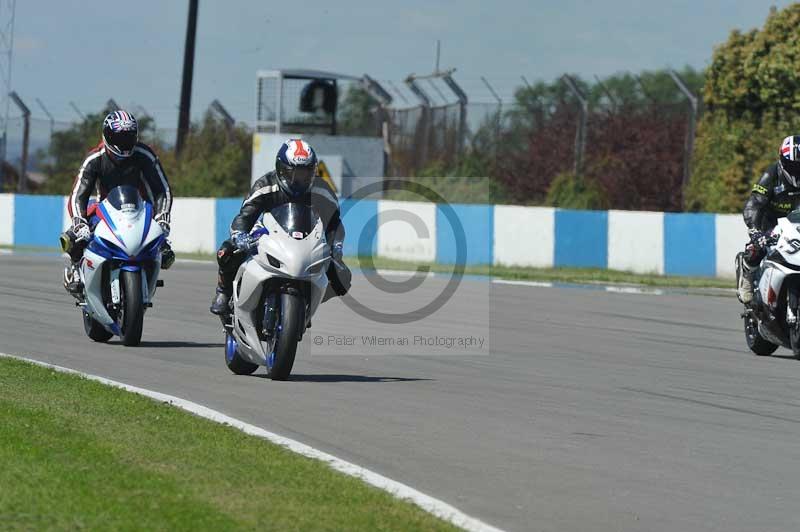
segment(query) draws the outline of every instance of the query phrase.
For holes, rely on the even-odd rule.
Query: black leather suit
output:
[[[218,285],[220,289],[229,294],[232,288],[233,280],[239,267],[245,259],[244,254],[234,254],[235,246],[232,240],[236,234],[251,231],[261,214],[286,203],[299,203],[316,208],[325,227],[326,239],[331,247],[344,242],[345,230],[340,218],[339,204],[334,190],[326,180],[317,178],[309,192],[297,198],[290,197],[279,185],[274,171],[264,175],[253,184],[248,195],[244,200],[239,212],[234,218],[230,227],[231,239],[224,241],[217,252],[219,271]],[[348,269],[339,272],[332,264],[327,272],[331,287],[337,295],[344,295],[350,288],[350,273]]]
[[[792,185],[784,178],[783,173],[778,163],[773,163],[753,187],[751,194],[745,204],[743,214],[745,223],[749,229],[756,229],[762,232],[770,232],[777,224],[777,219],[785,216],[800,204],[800,190]],[[763,257],[766,250],[756,249],[749,245],[744,257],[750,267],[757,267]]]

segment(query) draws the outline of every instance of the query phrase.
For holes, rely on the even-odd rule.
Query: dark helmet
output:
[[[311,189],[317,172],[317,158],[315,152],[308,143],[300,139],[289,139],[281,146],[276,157],[276,170],[279,186],[289,195],[294,197],[302,195]]]
[[[800,188],[800,135],[787,136],[783,141],[779,153],[779,165],[783,176],[789,184],[796,188]]]
[[[134,148],[138,140],[138,125],[135,117],[131,114],[123,110],[117,110],[108,114],[104,120],[103,125],[103,143],[108,153],[116,158],[126,158],[131,156]]]

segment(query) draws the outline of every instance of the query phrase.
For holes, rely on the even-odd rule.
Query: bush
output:
[[[572,173],[564,172],[555,177],[551,184],[547,194],[547,204],[556,207],[587,210],[603,210],[609,208],[609,204],[607,196],[600,185],[593,180],[585,178],[579,178]]]

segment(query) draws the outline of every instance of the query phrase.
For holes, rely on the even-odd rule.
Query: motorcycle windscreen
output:
[[[317,224],[319,216],[314,208],[300,204],[294,203],[288,203],[279,206],[271,210],[270,214],[283,229],[291,236],[296,239],[302,239],[308,236]]]
[[[107,196],[106,199],[114,208],[120,211],[137,211],[143,208],[143,201],[139,192],[135,187],[129,186],[120,186],[112,189]]]

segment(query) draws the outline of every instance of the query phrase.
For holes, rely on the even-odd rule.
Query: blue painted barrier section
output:
[[[711,214],[687,213],[664,213],[664,266],[665,274],[670,275],[716,276],[716,238],[715,215]]]
[[[436,216],[436,262],[444,264],[457,264],[459,247],[463,245],[465,252],[465,265],[493,265],[494,213],[494,207],[489,205],[453,204],[451,205],[437,205]],[[455,224],[451,218],[455,218]]]
[[[59,243],[58,239],[63,229],[63,215],[65,200],[63,196],[48,196],[14,195],[14,244],[25,246],[58,247]]]
[[[240,210],[243,200],[235,198],[222,198],[216,200],[215,211],[216,211],[215,230],[215,234],[216,246],[219,247],[223,241],[230,237],[230,225],[236,215]]]
[[[362,256],[375,255],[377,251],[378,205],[378,200],[364,199],[360,200],[352,199],[342,199],[340,203],[340,211],[342,215],[342,220],[346,233],[344,251],[344,256]]]
[[[587,211],[565,210],[558,209],[555,213],[554,260],[554,266],[593,267],[606,268],[608,260],[608,213],[604,211]]]
[[[720,264],[729,264],[739,247],[739,231],[743,240],[747,237],[744,228],[730,222],[730,215],[722,218],[714,214],[692,213],[665,213],[663,219],[663,249],[653,250],[663,254],[664,273],[670,275],[715,276],[727,271]],[[461,252],[466,265],[488,265],[494,263],[495,205],[442,204],[436,206],[436,261],[443,264],[457,263]],[[580,211],[556,209],[553,226],[529,228],[529,237],[543,231],[552,231],[553,251],[553,266],[591,267],[604,268],[608,266],[609,246],[614,239],[609,237],[609,214],[604,211]],[[17,245],[54,248],[58,245],[58,235],[62,232],[64,196],[3,195],[0,200],[1,241]],[[340,204],[346,235],[344,252],[346,256],[377,255],[377,243],[379,200],[342,199]],[[214,235],[201,235],[208,242],[213,236],[217,245],[229,237],[229,225],[241,206],[240,198],[215,199]],[[208,233],[210,226],[191,229]],[[657,246],[642,239],[641,246]],[[519,242],[523,250],[528,242]],[[636,235],[634,230],[621,233]],[[517,245],[513,240],[504,245]],[[514,231],[513,227],[498,229]],[[619,239],[619,227],[614,237]]]

